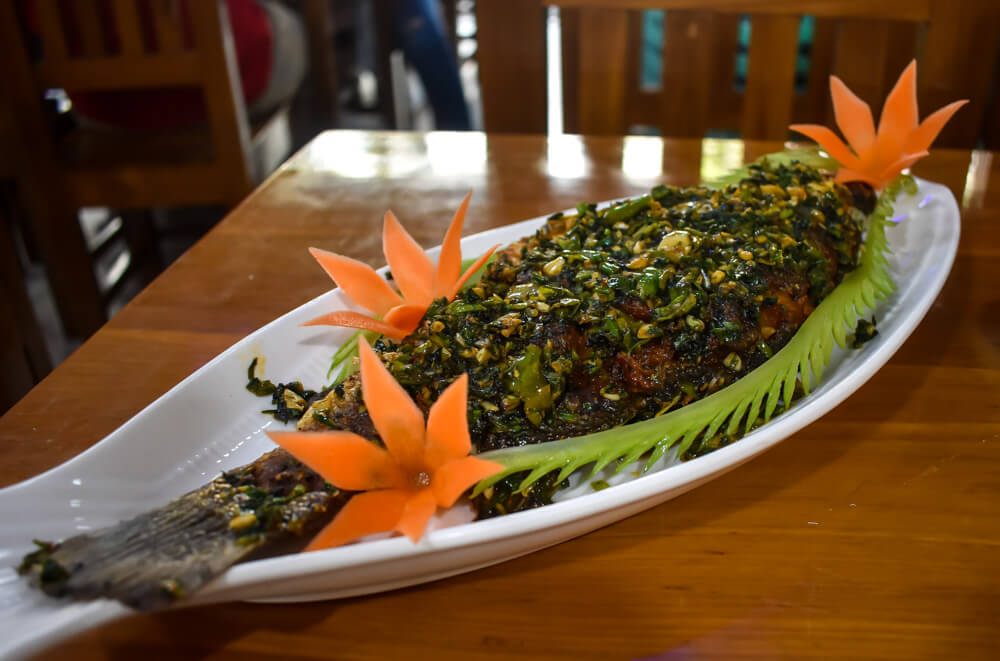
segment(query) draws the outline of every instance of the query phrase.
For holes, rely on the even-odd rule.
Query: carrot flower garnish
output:
[[[383,228],[383,251],[400,292],[395,291],[385,279],[366,264],[354,259],[316,248],[310,248],[310,252],[334,281],[354,303],[369,311],[374,317],[351,311],[337,311],[311,320],[303,325],[333,325],[373,331],[399,341],[414,331],[432,301],[441,297],[452,300],[468,279],[487,261],[498,246],[491,248],[461,274],[461,234],[471,193],[463,200],[446,233],[436,268],[420,246],[402,226],[391,211],[385,212]]]
[[[917,102],[917,65],[915,59],[906,67],[885,102],[876,132],[870,106],[859,98],[836,76],[830,76],[830,87],[836,122],[846,140],[846,145],[829,127],[813,124],[793,124],[790,128],[813,139],[834,159],[842,165],[836,176],[838,181],[865,181],[879,190],[905,169],[928,154],[928,148],[952,116],[967,100],[956,101],[937,110],[920,123]]]
[[[445,389],[431,408],[425,424],[423,413],[385,367],[363,338],[359,344],[363,400],[384,448],[354,433],[345,431],[309,432],[268,432],[269,437],[336,487],[344,490],[361,492],[352,497],[329,525],[314,538],[306,550],[335,547],[374,533],[396,531],[416,542],[421,538],[428,522],[438,508],[450,508],[465,491],[481,480],[503,470],[502,465],[470,455],[471,443],[467,421],[468,374],[464,374]]]

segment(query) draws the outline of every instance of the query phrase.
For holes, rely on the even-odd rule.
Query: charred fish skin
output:
[[[307,540],[341,508],[350,496],[334,488],[281,449],[269,452],[251,464],[219,476],[208,485],[184,495],[162,507],[94,533],[72,537],[59,544],[39,543],[39,549],[25,557],[18,572],[29,577],[33,584],[51,596],[83,600],[107,596],[143,612],[167,607],[183,596],[196,591],[238,561],[289,539]]]
[[[721,190],[659,186],[648,195],[602,211],[583,203],[572,216],[555,214],[539,232],[506,248],[478,282],[450,302],[440,299],[432,304],[418,330],[401,342],[380,339],[374,346],[393,375],[426,411],[443,389],[462,373],[469,373],[469,421],[473,444],[480,451],[572,437],[652,417],[710,394],[746,374],[786,344],[809,313],[856,265],[863,221],[875,201],[868,187],[845,187],[816,170],[795,164],[773,168],[756,166],[740,184]],[[374,439],[356,374],[313,404],[299,423],[299,430],[346,429]],[[717,446],[732,439],[711,440]],[[695,446],[694,453],[713,448]]]

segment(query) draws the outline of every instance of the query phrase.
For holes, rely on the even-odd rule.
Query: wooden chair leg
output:
[[[395,43],[392,21],[393,3],[389,0],[376,0],[374,4],[374,25],[376,36],[376,74],[378,89],[378,105],[387,127],[391,129],[399,129],[395,111],[395,97],[392,82],[392,77],[390,59]]]
[[[0,358],[3,362],[4,366],[3,374],[0,378],[0,414],[4,413],[28,392],[35,384],[33,371],[24,349],[23,339],[20,335],[20,330],[14,321],[8,301],[0,299],[0,313],[3,317],[0,321]]]
[[[5,293],[0,299],[0,362],[3,366],[0,376],[0,414],[6,411],[51,370],[51,365],[42,335],[29,300],[18,255],[14,245],[6,215],[0,207],[0,282]]]
[[[88,338],[106,322],[106,313],[93,271],[91,260],[76,214],[77,210],[49,192],[48,188],[32,182],[19,182],[18,190],[35,232],[45,269],[66,334],[71,337]]]
[[[338,85],[334,48],[334,27],[331,13],[330,0],[300,0],[300,9],[305,20],[309,43],[311,74],[316,95],[315,101],[331,127],[336,125]]]
[[[153,280],[165,268],[157,243],[157,234],[153,220],[153,214],[151,210],[121,212],[124,221],[122,230],[130,251],[135,272],[140,274],[144,286]]]

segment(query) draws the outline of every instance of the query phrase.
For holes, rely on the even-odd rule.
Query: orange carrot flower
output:
[[[416,328],[432,301],[440,297],[452,299],[466,282],[489,258],[498,246],[491,248],[462,274],[460,241],[463,225],[471,193],[462,202],[446,233],[436,269],[426,254],[390,211],[385,213],[383,231],[383,251],[402,296],[393,289],[386,280],[367,265],[357,260],[316,248],[310,248],[310,252],[334,281],[352,301],[371,312],[375,317],[351,311],[339,311],[321,316],[303,324],[343,326],[373,331],[399,341]]]
[[[428,522],[438,507],[449,508],[470,486],[504,469],[500,464],[469,455],[471,444],[467,421],[467,397],[468,377],[465,373],[444,391],[430,409],[425,426],[423,414],[406,392],[394,379],[364,339],[359,342],[363,400],[385,449],[362,437],[347,431],[310,432],[267,432],[270,438],[338,488],[349,491],[362,491],[352,497],[334,519],[307,547],[307,551],[338,546],[370,534],[395,531],[406,535],[415,542],[421,538]]]
[[[917,66],[915,59],[907,67],[886,99],[876,133],[871,108],[858,97],[836,76],[830,77],[830,87],[837,124],[847,141],[846,146],[830,128],[814,124],[793,124],[790,128],[813,139],[842,166],[836,177],[838,181],[866,181],[876,188],[882,188],[898,174],[929,153],[928,148],[952,116],[967,100],[956,101],[936,111],[919,123],[916,87]]]

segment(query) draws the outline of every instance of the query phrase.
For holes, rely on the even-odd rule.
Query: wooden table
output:
[[[50,652],[53,658],[344,658],[807,658],[995,658],[1000,619],[1000,155],[941,150],[918,165],[917,174],[948,184],[963,204],[962,241],[951,277],[924,322],[888,364],[840,407],[756,460],[680,498],[569,543],[464,576],[381,595],[322,603],[278,606],[235,604],[134,617],[80,636]],[[316,138],[0,420],[0,486],[24,479],[80,453],[245,334],[328,289],[330,283],[305,252],[318,244],[380,265],[380,213],[391,206],[423,245],[435,244],[465,191],[475,191],[466,228],[471,233],[591,200],[625,197],[661,182],[684,184],[779,147],[773,144],[601,138],[330,132]]]

